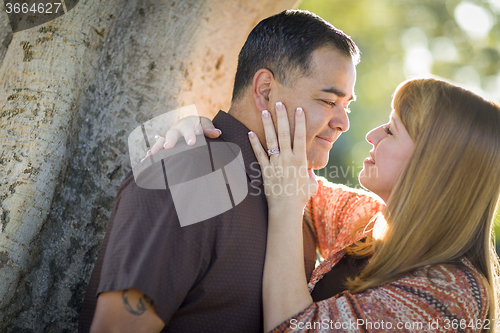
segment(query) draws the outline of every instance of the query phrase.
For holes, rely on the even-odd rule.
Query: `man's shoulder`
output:
[[[237,144],[220,139],[212,139],[201,136],[197,136],[195,145],[189,146],[183,141],[177,143],[173,149],[160,151],[145,160],[133,170],[134,177],[138,186],[147,189],[163,189],[201,177],[205,176],[229,164],[237,158],[241,150]]]
[[[150,210],[157,211],[156,205],[165,206],[177,216],[182,227],[209,219],[232,209],[245,199],[249,192],[244,160],[240,148],[237,144],[220,139],[207,139],[203,137],[197,137],[196,145],[188,146],[184,141],[180,142],[172,150],[163,150],[149,157],[145,160],[128,175],[119,190],[121,201],[136,207],[146,207]]]

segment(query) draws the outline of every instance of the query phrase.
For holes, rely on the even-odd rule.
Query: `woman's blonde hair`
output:
[[[383,241],[374,243],[374,256],[359,277],[346,285],[353,292],[360,292],[394,280],[418,268],[428,265],[448,263],[459,265],[459,259],[465,255],[488,281],[491,300],[489,318],[495,318],[498,268],[498,260],[493,241],[493,223],[500,193],[500,107],[469,91],[442,81],[433,79],[414,79],[402,83],[396,90],[392,104],[395,113],[403,123],[415,144],[411,157],[391,193],[384,215],[388,227]]]

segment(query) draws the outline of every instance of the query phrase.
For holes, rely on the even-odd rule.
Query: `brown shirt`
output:
[[[368,263],[368,258],[356,258],[346,254],[335,266],[318,281],[311,292],[311,296],[314,302],[319,302],[335,296],[347,290],[345,284],[349,279],[353,279],[361,274],[361,272]]]
[[[241,149],[247,177],[248,195],[232,209],[204,221],[181,227],[170,190],[149,190],[138,187],[131,172],[126,178],[119,189],[100,255],[95,265],[81,312],[79,332],[87,332],[91,324],[98,292],[114,291],[133,287],[142,291],[154,300],[158,315],[166,324],[163,332],[262,332],[262,277],[265,254],[267,227],[267,204],[263,190],[259,166],[247,137],[248,129],[229,114],[220,111],[214,119],[214,124],[224,132],[219,139],[206,139],[209,148],[212,142],[233,142]],[[315,242],[312,233],[304,226],[306,236],[304,241],[306,269],[309,278],[312,271],[315,257]],[[184,167],[187,175],[201,153],[195,148],[189,153],[176,157],[172,167]],[[194,201],[191,209],[198,209]]]

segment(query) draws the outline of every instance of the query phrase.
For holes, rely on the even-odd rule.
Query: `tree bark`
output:
[[[0,5],[0,65],[4,58],[13,36],[12,30],[9,21],[9,19],[4,7],[3,1]]]
[[[186,105],[195,104],[200,114],[209,116],[229,107],[238,52],[252,27],[263,18],[293,6],[297,0],[214,0],[184,1],[162,0],[80,0],[77,6],[65,15],[43,25],[14,34],[0,67],[0,76],[3,87],[0,94],[0,331],[76,331],[78,316],[88,281],[104,235],[116,192],[123,178],[131,169],[127,143],[128,134],[135,128],[151,118]]]

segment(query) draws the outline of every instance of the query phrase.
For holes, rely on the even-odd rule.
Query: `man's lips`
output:
[[[332,144],[336,141],[335,140],[334,138],[325,137],[321,137],[317,136],[317,138],[321,140],[326,142],[327,143],[331,145],[334,145]]]

